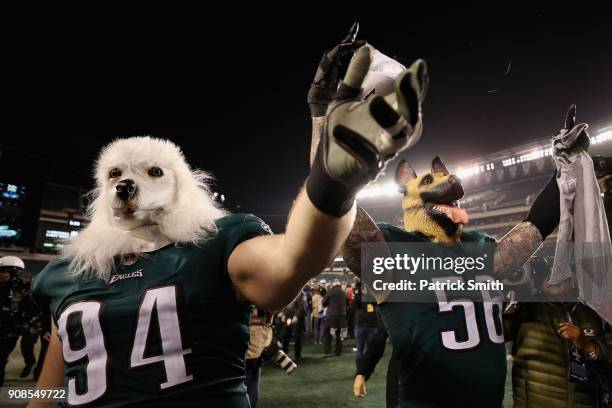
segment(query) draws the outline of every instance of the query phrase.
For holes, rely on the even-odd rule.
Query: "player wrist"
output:
[[[543,240],[552,233],[559,223],[560,217],[560,193],[556,178],[557,173],[555,169],[551,178],[544,188],[540,192],[534,201],[525,220],[531,223],[537,228],[541,235]]]
[[[335,92],[334,90],[316,85],[313,85],[310,89],[308,93],[307,100],[310,112],[312,117],[325,117],[327,109],[329,104],[332,102]]]
[[[337,217],[341,217],[348,213],[353,206],[358,189],[357,187],[350,187],[333,179],[325,170],[323,161],[321,158],[321,148],[319,148],[312,165],[309,177],[306,182],[306,193],[311,202],[317,209],[326,214]]]

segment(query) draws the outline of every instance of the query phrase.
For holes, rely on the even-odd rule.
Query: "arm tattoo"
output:
[[[361,244],[368,242],[385,242],[384,236],[370,217],[361,207],[357,206],[357,212],[353,228],[350,233],[342,248],[342,253],[347,266],[356,276],[361,276]]]
[[[314,160],[320,139],[321,140],[325,125],[325,117],[312,117],[312,133],[310,155],[310,165]]]
[[[538,229],[534,225],[529,222],[521,222],[503,237],[500,240],[497,244],[494,256],[494,273],[502,278],[514,273],[525,264],[541,245],[543,241],[542,237]]]

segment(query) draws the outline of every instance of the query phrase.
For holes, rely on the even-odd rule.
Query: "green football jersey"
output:
[[[483,302],[484,297],[489,295],[481,294],[479,299],[454,299],[445,295],[440,298],[437,293],[431,295],[432,302],[387,302],[380,305],[380,313],[398,359],[400,374],[400,407],[437,408],[462,407],[469,408],[498,408],[502,406],[506,372],[506,360],[501,315],[503,306],[500,298],[491,297],[489,301]],[[378,224],[388,243],[430,242],[423,234],[407,232],[388,224]],[[494,243],[494,239],[479,231],[462,233],[461,242],[484,243]],[[493,259],[494,244],[483,245],[484,250],[490,252],[487,256]],[[436,279],[436,272],[426,271],[428,280]],[[461,279],[474,279],[475,275],[465,272]]]
[[[218,233],[198,245],[169,245],[118,267],[109,280],[73,278],[67,275],[67,262],[53,260],[36,278],[33,287],[35,298],[49,305],[62,343],[65,368],[65,385],[68,389],[68,404],[105,407],[134,406],[151,407],[176,406],[221,407],[249,407],[245,384],[245,354],[248,346],[250,317],[253,306],[246,301],[238,298],[227,271],[227,261],[234,248],[243,241],[254,236],[271,233],[269,227],[253,215],[233,214],[217,220]]]

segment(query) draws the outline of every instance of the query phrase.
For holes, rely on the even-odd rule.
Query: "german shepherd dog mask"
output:
[[[466,211],[458,207],[457,201],[463,197],[464,191],[459,178],[449,173],[446,167],[439,157],[435,157],[431,165],[431,172],[420,176],[409,166],[405,160],[401,160],[396,170],[395,179],[404,195],[402,202],[404,225],[405,230],[411,232],[419,232],[425,235],[433,242],[450,243],[458,241],[464,225],[468,219]]]

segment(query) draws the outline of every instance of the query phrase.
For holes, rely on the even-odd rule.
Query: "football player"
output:
[[[503,401],[506,372],[505,347],[501,321],[502,299],[486,292],[480,299],[455,299],[437,294],[432,302],[411,303],[385,300],[384,295],[377,299],[380,304],[379,309],[399,363],[400,377],[400,407],[500,407]],[[395,178],[405,195],[402,201],[404,229],[383,223],[375,224],[363,209],[358,208],[355,226],[343,248],[345,260],[352,271],[361,274],[361,243],[366,242],[411,243],[461,243],[481,246],[483,255],[493,260],[491,278],[504,279],[517,271],[538,249],[559,223],[560,194],[555,174],[535,199],[526,218],[497,242],[482,231],[463,232],[462,227],[467,221],[466,211],[458,207],[456,201],[464,197],[460,180],[449,172],[440,160],[435,158],[430,172],[419,176],[403,161],[398,166]],[[433,271],[426,278],[432,280],[449,278],[449,273],[441,275]],[[450,276],[452,280],[467,280],[471,274]],[[568,119],[565,131],[576,131],[573,121]],[[390,251],[397,247],[391,244]]]
[[[303,191],[298,193],[284,234],[271,235],[268,227],[255,215],[228,214],[213,205],[203,174],[192,172],[178,148],[168,141],[149,138],[120,139],[102,151],[97,163],[95,199],[90,208],[91,222],[64,250],[60,258],[50,263],[37,277],[34,286],[35,295],[50,306],[53,322],[51,339],[38,387],[66,386],[69,406],[144,406],[249,407],[245,384],[245,354],[249,338],[249,321],[253,305],[266,310],[280,309],[292,300],[306,282],[329,264],[347,237],[354,221],[356,192],[380,173],[387,161],[421,135],[421,106],[427,81],[426,63],[418,61],[397,79],[394,93],[363,102],[356,98],[370,66],[372,50],[367,45],[356,49],[352,35],[341,44],[354,55],[323,122],[324,134]],[[30,407],[43,405],[32,401]]]
[[[501,299],[483,297],[478,300],[454,302],[450,299],[440,299],[436,302],[407,303],[388,300],[389,292],[376,292],[379,309],[393,346],[400,370],[400,407],[500,407],[503,401],[506,372],[505,350],[501,319],[502,306]],[[402,159],[396,171],[396,181],[404,196],[402,201],[404,229],[383,223],[376,224],[362,208],[358,207],[355,224],[342,250],[347,265],[357,276],[361,274],[362,244],[369,242],[406,243],[413,242],[468,243],[490,253],[493,259],[493,272],[496,278],[503,278],[515,272],[537,251],[544,240],[558,225],[560,217],[560,195],[555,173],[534,201],[526,218],[497,242],[482,231],[463,232],[463,226],[467,221],[467,213],[456,205],[456,201],[464,197],[460,179],[450,173],[438,157],[433,160],[431,172],[418,176]],[[404,68],[401,64],[377,52],[376,60],[364,85],[360,98],[364,99],[387,94],[396,77]],[[326,98],[315,78],[308,100],[313,124],[311,152],[315,152],[324,132]],[[576,142],[570,149],[586,149],[589,140],[583,126],[575,124],[575,105],[567,113],[564,132],[576,132]],[[355,395],[365,395],[365,381],[358,375],[355,384]],[[342,69],[327,70],[327,83],[334,84],[334,75]],[[316,73],[319,77],[325,66],[324,60]]]

